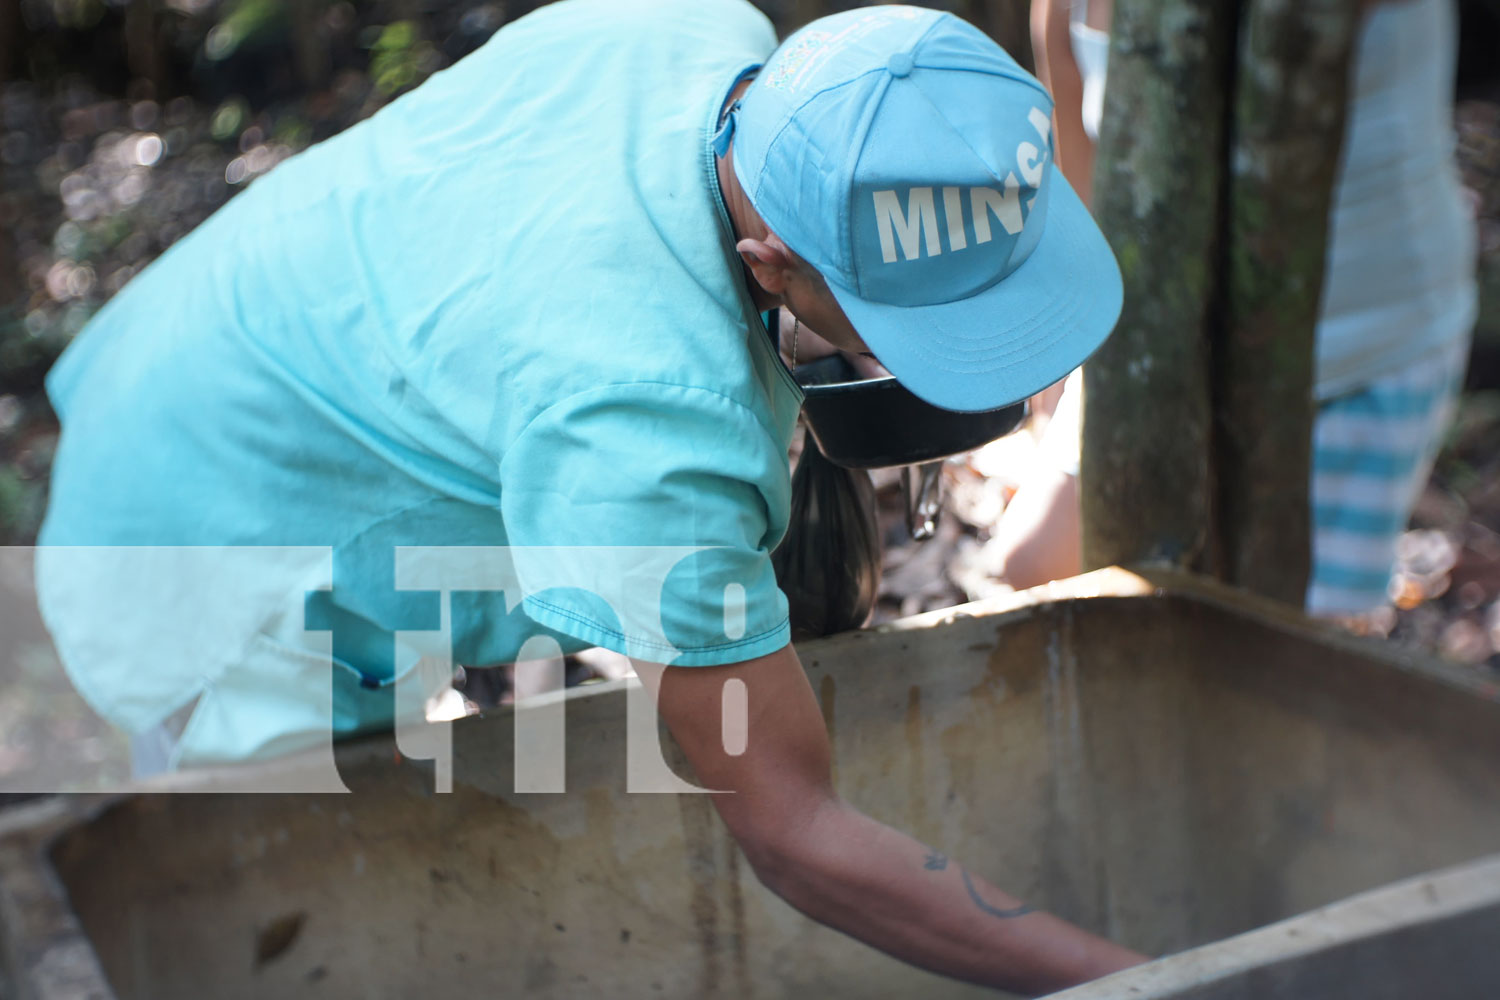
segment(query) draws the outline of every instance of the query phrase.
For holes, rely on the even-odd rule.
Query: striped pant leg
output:
[[[1467,357],[1467,340],[1402,371],[1373,381],[1365,387],[1321,404],[1315,421],[1311,494],[1313,534],[1313,568],[1306,601],[1307,612],[1317,615],[1358,614],[1385,603],[1398,540],[1425,485],[1455,407]]]

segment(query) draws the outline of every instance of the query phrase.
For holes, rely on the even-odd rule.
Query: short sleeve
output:
[[[501,508],[515,569],[529,618],[570,636],[638,658],[682,666],[719,665],[757,657],[783,647],[790,639],[785,598],[777,587],[769,556],[785,531],[790,502],[785,447],[749,407],[706,389],[669,384],[634,383],[585,391],[551,406],[533,419],[505,452],[501,467]]]

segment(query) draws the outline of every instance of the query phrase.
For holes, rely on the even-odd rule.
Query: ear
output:
[[[795,271],[795,263],[779,240],[772,237],[766,241],[748,238],[740,240],[736,245],[736,249],[755,280],[768,294],[779,297],[783,295]]]

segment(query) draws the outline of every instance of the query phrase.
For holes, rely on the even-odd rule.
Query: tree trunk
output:
[[[1117,332],[1085,369],[1085,432],[1081,470],[1084,562],[1088,568],[1114,563],[1166,563],[1203,571],[1260,593],[1302,605],[1311,564],[1309,488],[1315,345],[1329,214],[1347,100],[1350,55],[1360,0],[1117,0],[1106,105],[1096,171],[1096,215],[1116,250],[1125,279],[1126,305]]]
[[[1108,87],[1095,171],[1095,213],[1119,260],[1125,287],[1125,307],[1115,334],[1085,367],[1084,435],[1080,471],[1084,568],[1139,562],[1194,566],[1206,548],[1213,505],[1209,460],[1211,439],[1210,343],[1206,331],[1215,292],[1224,173],[1223,156],[1234,6],[1226,0],[1119,0],[1113,15]]]
[[[125,13],[125,36],[127,65],[133,79],[149,81],[156,99],[162,99],[167,92],[166,60],[161,48],[156,17],[156,0],[129,0]]]
[[[331,69],[328,40],[320,27],[326,4],[312,0],[295,0],[291,5],[292,27],[299,81],[304,90],[311,92],[321,91],[329,85]]]
[[[24,312],[27,287],[24,268],[12,236],[8,228],[0,227],[0,319],[6,318],[5,313],[9,306],[16,304],[20,311]]]
[[[20,7],[20,0],[0,0],[0,82],[7,81],[20,75],[23,46],[22,40],[23,26]]]
[[[1224,329],[1214,352],[1216,433],[1215,458],[1220,504],[1216,533],[1225,581],[1301,606],[1311,568],[1309,488],[1316,324],[1319,316],[1329,211],[1344,126],[1351,47],[1357,23],[1358,0],[1250,0],[1239,44],[1230,168]]]
[[[1030,0],[969,0],[952,9],[961,16],[983,30],[1009,53],[1027,72],[1034,72],[1034,59],[1031,46],[1030,29]]]

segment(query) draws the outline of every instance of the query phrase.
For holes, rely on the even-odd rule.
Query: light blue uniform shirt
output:
[[[738,0],[566,0],[506,26],[484,47],[361,124],[281,165],[180,242],[107,305],[54,369],[48,388],[63,422],[44,546],[331,546],[332,589],[307,599],[307,627],[332,630],[334,731],[348,733],[390,720],[389,684],[417,658],[395,648],[392,631],[438,628],[436,595],[394,589],[395,546],[672,546],[706,550],[680,561],[662,589],[660,630],[637,631],[591,594],[565,588],[530,594],[522,607],[495,593],[456,594],[451,610],[455,659],[472,664],[510,661],[527,636],[550,633],[568,650],[594,644],[690,666],[736,662],[773,651],[788,642],[787,612],[768,558],[786,528],[789,494],[786,449],[801,399],[748,296],[714,173],[710,139],[722,101],[740,73],[764,60],[776,42],[765,17]],[[235,759],[289,749],[317,738],[308,699],[329,684],[294,640],[318,561],[268,559],[163,599],[170,586],[121,587],[41,553],[42,606],[74,682],[104,716],[134,732],[195,704],[182,760]],[[165,656],[144,637],[174,631],[177,621],[205,639],[179,656]],[[554,563],[520,554],[513,567],[528,591],[553,583]]]

